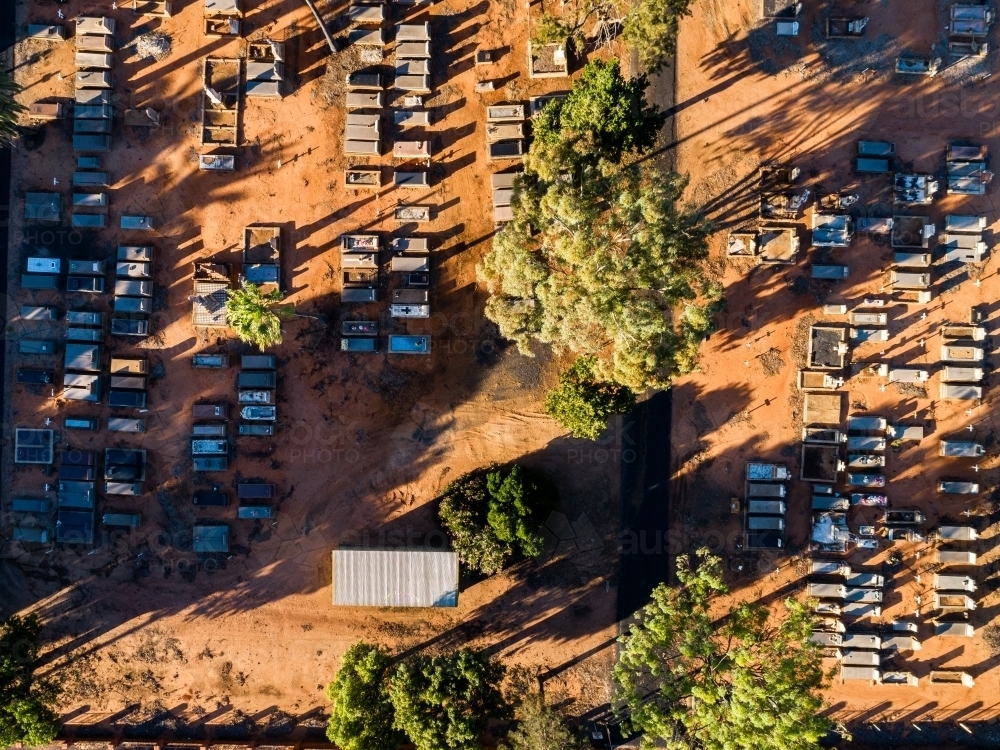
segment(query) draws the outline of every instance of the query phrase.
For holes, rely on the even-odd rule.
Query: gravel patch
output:
[[[172,46],[170,37],[166,34],[161,32],[150,32],[137,37],[129,46],[140,59],[152,59],[156,61],[162,60],[169,56]]]

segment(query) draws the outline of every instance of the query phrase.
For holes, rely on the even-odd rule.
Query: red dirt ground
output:
[[[144,524],[131,534],[103,538],[93,551],[30,549],[7,542],[0,567],[11,609],[40,611],[53,641],[47,658],[68,680],[60,705],[74,724],[100,722],[134,703],[143,706],[126,724],[168,709],[183,723],[237,723],[232,716],[255,716],[260,727],[276,709],[299,717],[328,706],[322,691],[347,646],[362,637],[384,643],[398,651],[478,646],[546,675],[549,694],[581,713],[607,701],[614,623],[618,463],[591,445],[565,439],[541,410],[541,394],[554,383],[557,363],[546,351],[529,360],[505,348],[481,314],[484,296],[475,284],[475,266],[492,237],[489,175],[503,167],[485,162],[485,105],[567,87],[567,80],[529,81],[524,72],[528,22],[511,1],[450,0],[403,13],[407,20],[431,20],[436,58],[434,78],[432,188],[407,200],[435,206],[433,222],[418,229],[433,240],[433,317],[426,321],[382,321],[393,332],[431,333],[435,348],[432,357],[358,356],[339,352],[339,234],[356,230],[396,233],[391,208],[405,196],[389,187],[375,193],[344,188],[342,147],[344,74],[360,64],[350,48],[331,59],[308,9],[296,1],[251,4],[245,22],[249,37],[285,39],[293,89],[282,101],[245,101],[235,175],[197,171],[201,59],[244,54],[245,42],[204,39],[199,2],[175,2],[174,17],[155,20],[94,0],[18,4],[18,22],[56,22],[59,7],[71,19],[91,12],[116,18],[120,48],[150,29],[169,34],[173,51],[161,62],[140,61],[127,50],[114,53],[117,107],[152,107],[164,113],[165,127],[146,136],[116,122],[112,152],[101,159],[112,175],[110,227],[125,213],[148,213],[158,222],[152,237],[128,237],[112,228],[85,239],[85,248],[110,255],[118,244],[154,244],[157,299],[153,336],[139,344],[111,339],[111,353],[148,356],[155,375],[145,436],[66,433],[74,448],[97,450],[119,443],[151,452],[144,497],[100,500],[98,510],[139,511]],[[564,536],[552,540],[545,558],[463,586],[458,609],[445,611],[334,609],[330,603],[330,550],[341,544],[423,543],[436,528],[434,498],[452,478],[481,465],[515,459],[545,469],[561,489]],[[188,449],[192,402],[219,397],[233,401],[234,373],[191,369],[189,356],[198,351],[250,352],[224,331],[193,329],[190,302],[194,261],[212,259],[237,264],[244,226],[255,221],[283,225],[283,269],[290,300],[304,317],[288,322],[278,357],[280,431],[275,439],[239,439],[230,471],[205,479],[192,474]],[[69,190],[73,164],[69,120],[48,125],[40,149],[14,153],[13,230],[19,240],[25,190]],[[53,46],[21,40],[16,51],[24,102],[73,99],[73,41]],[[234,508],[194,510],[190,492],[216,484],[231,488],[239,478],[259,478],[279,487],[275,522],[236,522]],[[16,386],[7,402],[7,423],[36,426],[72,413],[105,417],[105,409],[70,403]],[[190,528],[196,519],[228,520],[233,542],[230,556],[200,557],[189,552]],[[21,468],[5,478],[5,494],[40,495],[46,478],[35,468]],[[45,238],[38,234],[11,245],[10,288],[17,291],[23,257]],[[473,69],[474,50],[511,46],[492,70]],[[20,360],[13,340],[42,331],[15,322],[8,346],[8,383]],[[66,305],[59,296],[12,292],[9,308],[28,302]],[[473,93],[475,81],[487,75],[507,82],[486,96]],[[320,4],[326,18],[338,18],[347,5]]]
[[[774,161],[796,165],[803,171],[798,184],[819,193],[856,192],[866,211],[886,199],[886,177],[854,175],[852,163],[857,139],[893,140],[900,161],[917,172],[941,173],[946,143],[963,138],[999,149],[996,78],[977,82],[975,73],[996,68],[993,56],[979,69],[954,68],[931,79],[899,81],[892,71],[900,47],[922,55],[942,35],[945,3],[897,4],[869,3],[845,9],[845,15],[870,16],[865,41],[837,49],[824,41],[818,12],[807,7],[798,39],[778,40],[766,31],[747,40],[752,29],[767,25],[748,1],[699,0],[682,27],[678,60],[676,138],[678,169],[691,175],[688,200],[706,210],[721,230],[713,239],[713,265],[726,287],[727,310],[718,317],[719,330],[704,347],[701,370],[675,385],[672,457],[676,480],[673,538],[678,551],[707,542],[727,556],[736,596],[775,602],[803,591],[810,512],[808,483],[792,481],[788,518],[790,555],[750,555],[737,547],[742,518],[730,514],[730,497],[742,497],[744,463],[753,457],[785,463],[798,475],[802,396],[795,384],[805,341],[795,328],[808,317],[844,324],[847,317],[823,317],[822,302],[845,302],[849,309],[866,295],[888,297],[890,341],[853,348],[851,361],[917,365],[932,372],[926,395],[902,392],[882,378],[853,376],[843,389],[849,413],[876,413],[896,422],[925,424],[926,438],[888,451],[886,472],[891,506],[921,508],[932,526],[943,520],[964,522],[969,510],[981,529],[978,606],[970,620],[977,630],[973,639],[932,637],[930,624],[921,624],[922,650],[894,660],[892,668],[910,670],[922,679],[918,688],[833,683],[827,694],[837,720],[973,720],[995,717],[1000,662],[983,641],[983,629],[994,620],[1000,600],[995,591],[997,519],[991,499],[1000,476],[994,419],[996,393],[988,378],[984,403],[966,413],[967,403],[938,400],[938,327],[943,321],[966,322],[971,305],[985,305],[988,349],[996,320],[999,283],[991,250],[986,263],[944,287],[936,282],[934,299],[927,307],[896,301],[886,284],[891,249],[858,235],[850,248],[833,252],[833,262],[850,265],[850,279],[838,285],[810,281],[808,264],[817,260],[819,249],[808,250],[808,213],[800,223],[803,246],[793,267],[754,267],[725,257],[725,237],[730,229],[752,225],[756,210],[755,176],[758,164]],[[887,588],[883,622],[921,612],[921,623],[930,616],[932,544],[896,543],[874,554],[859,550],[846,558],[857,569],[879,570],[890,549],[903,553],[903,563]],[[943,196],[927,209],[904,212],[929,215],[941,231],[945,213],[987,215],[987,245],[999,219],[992,185],[983,197]],[[984,460],[948,459],[937,456],[940,438],[956,434],[990,445]],[[942,474],[978,479],[983,492],[972,500],[936,494],[935,482]],[[928,685],[930,669],[966,670],[977,683],[972,689]],[[851,510],[851,529],[875,518],[870,508]],[[782,360],[770,375],[761,360],[773,348]]]

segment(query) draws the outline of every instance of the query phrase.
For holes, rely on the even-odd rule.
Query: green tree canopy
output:
[[[499,687],[505,671],[502,665],[477,651],[464,649],[444,656],[418,656],[401,663],[391,679],[389,691],[395,711],[395,726],[405,732],[417,750],[480,750],[479,738],[490,719],[508,717],[509,711]]]
[[[508,559],[517,552],[531,558],[541,553],[544,541],[539,528],[558,501],[557,491],[548,478],[516,464],[508,468],[493,465],[459,477],[445,488],[440,500],[439,517],[463,563],[470,568],[489,575],[501,570]]]
[[[59,719],[53,708],[59,689],[52,681],[38,677],[35,673],[38,663],[38,640],[42,627],[37,615],[29,615],[24,617],[12,616],[0,625],[0,748],[8,748],[17,742],[30,747],[48,744],[54,739],[59,728]]]
[[[623,39],[637,54],[640,62],[647,73],[656,73],[671,60],[676,51],[680,19],[691,14],[691,0],[570,0],[560,3],[561,15],[545,12],[535,24],[532,41],[535,45],[562,44],[573,50],[580,50],[585,42],[584,29],[595,16],[599,25],[591,34],[591,40],[600,45],[613,39],[613,34],[603,35],[599,33],[603,25],[610,27],[621,27]]]
[[[561,44],[571,48],[576,31],[571,25],[559,17],[549,13],[544,13],[537,23],[532,38],[532,43],[536,45]]]
[[[633,0],[633,4],[625,19],[623,33],[626,43],[637,52],[640,61],[647,71],[653,73],[658,71],[668,62],[675,52],[680,18],[690,14],[691,0]]]
[[[363,642],[352,644],[345,654],[334,681],[327,687],[327,696],[334,703],[327,728],[327,737],[343,750],[395,750],[401,743],[404,737],[393,727],[394,711],[386,689],[392,661],[390,654],[377,646]]]
[[[0,146],[9,145],[18,132],[18,115],[26,110],[25,106],[16,101],[15,96],[21,91],[21,87],[16,83],[10,73],[6,71],[0,71]]]
[[[646,102],[645,91],[649,84],[645,74],[628,80],[623,77],[617,60],[604,61],[594,60],[587,64],[567,97],[550,101],[532,121],[533,141],[525,161],[526,171],[537,174],[545,181],[557,180],[568,167],[596,164],[600,159],[618,163],[628,153],[644,153],[652,148],[665,121],[665,116]]]
[[[262,351],[271,346],[278,345],[282,342],[281,319],[294,316],[294,309],[289,305],[279,305],[284,296],[279,289],[274,289],[265,294],[259,285],[249,282],[244,282],[240,289],[230,290],[226,302],[227,319],[230,326],[241,340],[255,345]]]
[[[570,432],[573,437],[596,440],[607,426],[609,418],[613,415],[627,413],[634,407],[636,401],[635,394],[631,389],[615,383],[597,380],[594,372],[596,357],[580,357],[569,370],[560,375],[559,386],[546,394],[544,406],[545,413],[552,417]]]
[[[511,220],[499,231],[478,269],[490,294],[484,313],[499,326],[501,335],[516,342],[521,353],[530,355],[533,340],[585,357],[595,357],[594,379],[626,386],[634,391],[668,387],[673,377],[695,368],[699,344],[712,330],[711,315],[721,300],[721,286],[707,281],[703,272],[710,228],[701,216],[679,205],[686,182],[680,175],[664,172],[647,156],[663,123],[662,116],[644,101],[645,78],[623,80],[616,61],[589,63],[566,100],[550,102],[533,121],[534,139],[525,160],[525,174],[515,182]]]
[[[709,611],[714,598],[729,592],[722,576],[721,560],[703,549],[698,551],[699,564],[693,569],[687,556],[677,558],[677,586],[660,585],[627,634],[620,638],[621,652],[614,673],[621,701],[629,708],[632,726],[644,732],[644,746],[650,748],[661,739],[670,750],[758,750],[765,747],[784,750],[816,750],[831,726],[829,720],[819,714],[824,704],[819,692],[824,682],[820,648],[809,641],[813,617],[804,604],[788,599],[786,617],[776,624],[765,606],[745,603],[732,605],[723,619],[714,619]]]
[[[500,750],[579,750],[584,746],[567,726],[564,716],[555,708],[546,703],[544,695],[541,691],[527,693],[514,712],[518,723],[517,727],[509,733],[505,743],[501,743]]]
[[[586,357],[596,357],[594,372],[597,380],[619,383],[635,391],[667,387],[673,377],[695,367],[698,345],[711,330],[711,307],[721,296],[721,288],[704,281],[702,263],[706,257],[709,229],[700,216],[677,207],[685,182],[678,174],[664,173],[649,164],[616,165],[605,162],[583,175],[549,182],[529,175],[517,183],[512,204],[514,218],[501,229],[478,269],[490,294],[485,311],[504,337],[514,340],[523,354],[529,354],[532,339]]]
[[[568,50],[581,51],[585,43],[584,30],[590,20],[596,16],[602,18],[607,16],[616,0],[569,0],[560,3],[560,16],[545,11],[535,26],[531,40],[534,45],[563,44]]]

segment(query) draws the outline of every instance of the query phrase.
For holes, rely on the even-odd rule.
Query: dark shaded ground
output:
[[[670,443],[672,408],[672,391],[665,391],[640,404],[625,418],[622,429],[622,518],[620,571],[617,606],[618,620],[626,619],[647,602],[654,586],[669,579],[670,563],[666,540],[669,526],[670,472]]]
[[[3,146],[0,150],[0,229],[0,263],[5,269],[8,265],[11,192],[11,149]],[[0,65],[5,70],[10,70],[13,64],[12,49],[15,39],[15,4],[11,2],[0,3]],[[0,389],[6,391],[4,382],[5,364],[5,347],[0,346]],[[0,274],[0,299],[5,299],[8,291],[6,274]],[[7,320],[0,318],[0,333],[6,333]],[[4,310],[9,306],[4,305]]]

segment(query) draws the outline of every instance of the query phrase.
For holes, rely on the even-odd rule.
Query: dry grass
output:
[[[784,367],[786,363],[781,355],[781,351],[772,346],[769,350],[758,356],[758,358],[764,373],[768,377],[772,377],[778,375]]]
[[[895,390],[902,395],[924,399],[928,399],[928,393],[926,387],[911,383],[893,383]]]
[[[793,361],[796,367],[800,369],[805,369],[808,365],[809,335],[809,329],[816,321],[815,317],[810,314],[799,319],[796,324],[793,336],[792,355]]]
[[[752,417],[749,411],[744,410],[744,411],[737,412],[732,414],[727,421],[727,425],[732,426],[749,425],[752,421]]]
[[[989,648],[992,655],[996,656],[1000,654],[1000,624],[995,623],[986,627],[983,632],[983,637],[984,641]]]

